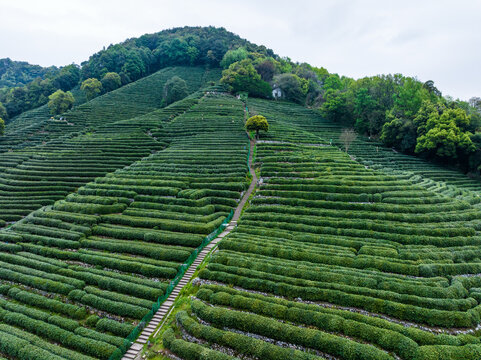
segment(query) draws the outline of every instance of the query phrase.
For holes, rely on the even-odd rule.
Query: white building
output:
[[[274,99],[278,99],[282,97],[282,91],[279,86],[274,85],[272,92],[272,96]]]

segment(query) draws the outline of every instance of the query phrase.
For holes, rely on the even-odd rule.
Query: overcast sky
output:
[[[267,46],[282,56],[288,56],[293,60],[327,68],[331,72],[356,78],[384,73],[400,73],[418,77],[421,81],[434,80],[436,85],[444,94],[463,99],[481,95],[481,0],[321,0],[315,1],[285,0],[199,0],[195,1],[173,0],[130,0],[0,0],[0,58],[7,57],[45,66],[75,63],[79,64],[104,46],[144,34],[179,26],[221,26],[255,43]]]

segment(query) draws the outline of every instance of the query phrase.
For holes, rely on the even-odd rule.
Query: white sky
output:
[[[327,68],[329,71],[356,78],[384,73],[400,73],[418,77],[422,82],[431,79],[444,94],[463,99],[481,95],[481,0],[305,0],[235,0],[132,0],[0,0],[0,58],[8,57],[46,66],[80,63],[104,46],[147,33],[151,33],[178,26],[222,26],[254,43],[265,45],[281,56],[288,56],[293,60]]]

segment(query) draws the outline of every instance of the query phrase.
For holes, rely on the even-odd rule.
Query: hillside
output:
[[[54,74],[59,70],[55,67],[50,67],[46,68],[38,65],[33,65],[23,61],[14,61],[8,58],[0,59],[0,88],[8,88],[25,85],[37,78],[44,78],[48,74]]]
[[[183,76],[189,83],[190,91],[194,92],[211,79],[215,79],[218,74],[215,70],[207,71],[200,68],[167,68],[130,85],[104,95],[77,107],[64,115],[61,121],[49,117],[44,107],[30,111],[18,117],[7,125],[6,136],[0,138],[0,227],[12,221],[17,221],[32,211],[61,199],[81,186],[97,177],[113,171],[166,146],[168,140],[158,140],[151,134],[162,124],[149,122],[149,115],[167,119],[183,110],[172,106],[158,113],[161,106],[161,89],[164,83],[175,74]],[[135,118],[133,128],[128,126],[124,121]],[[13,149],[19,150],[12,153]]]
[[[206,50],[198,64],[165,63],[87,101],[86,95],[69,110],[52,118],[45,104],[11,118],[0,141],[0,360],[61,359],[185,359],[349,360],[366,359],[437,360],[481,358],[481,181],[466,175],[454,163],[447,166],[427,158],[402,153],[360,129],[347,152],[342,136],[347,124],[326,111],[325,103],[333,104],[333,73],[293,62],[216,28],[179,28],[128,40],[92,56],[85,70],[106,72],[98,67],[115,52],[163,49],[189,34],[199,36],[195,45]],[[278,100],[261,94],[277,79],[288,83],[297,77],[302,87]],[[186,91],[180,99],[165,107],[165,84],[177,76],[185,82]],[[244,129],[248,117],[262,114],[270,126],[256,138]],[[465,120],[458,104],[445,105],[438,95],[431,98],[440,103],[436,121],[454,112]],[[217,33],[223,36],[222,56],[211,63],[204,57],[211,51]],[[334,97],[351,97],[357,82],[343,79],[347,87],[337,89]],[[319,90],[320,105],[308,97]]]
[[[350,158],[326,140],[335,136],[337,128],[311,111],[293,104],[254,100],[248,102],[250,110],[267,116],[272,128],[256,145],[256,164],[259,168],[260,182],[255,195],[234,230],[219,243],[219,249],[201,268],[193,288],[187,288],[178,303],[179,310],[170,318],[171,329],[163,333],[163,346],[185,359],[197,358],[191,354],[209,353],[210,358],[316,359],[476,359],[481,351],[476,327],[479,322],[479,306],[477,293],[479,266],[479,205],[471,205],[448,191],[439,191],[447,185],[432,186],[436,178],[460,179],[450,190],[471,183],[457,172],[445,170],[427,171],[424,178],[418,159],[402,167],[411,171],[395,171],[379,166],[375,170]],[[359,142],[359,147],[377,149],[367,142]],[[154,352],[162,345],[159,334]],[[387,155],[386,163],[393,164]]]

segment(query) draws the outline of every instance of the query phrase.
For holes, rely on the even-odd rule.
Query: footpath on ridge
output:
[[[233,216],[227,227],[201,251],[195,260],[187,270],[184,275],[175,287],[168,298],[163,303],[135,342],[125,354],[121,360],[131,360],[135,359],[140,355],[144,344],[146,344],[149,338],[161,323],[162,325],[174,307],[173,305],[175,300],[185,285],[191,281],[197,268],[211,251],[216,247],[218,243],[234,229],[241,214],[242,210],[256,186],[258,179],[252,165],[254,148],[256,141],[250,138],[250,149],[248,162],[249,164],[249,171],[252,177],[251,183],[236,208]]]

